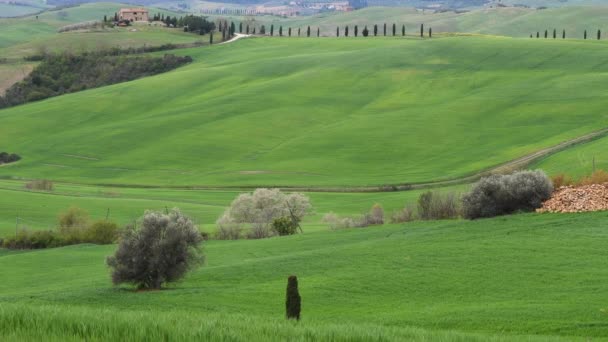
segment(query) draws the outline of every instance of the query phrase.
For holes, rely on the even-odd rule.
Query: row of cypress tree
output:
[[[251,29],[248,24],[243,27],[242,21],[239,25],[239,33],[252,34],[256,34],[256,26]],[[370,36],[370,32],[368,29],[366,24],[361,32],[364,37]],[[397,26],[394,22],[392,25],[392,36],[397,36]],[[264,35],[266,34],[266,29],[265,25],[261,25],[258,33]],[[347,24],[342,32],[344,36],[349,36],[349,27]],[[373,36],[378,36],[378,26],[376,23],[373,27]],[[354,24],[354,36],[357,37],[359,33],[359,26]],[[425,33],[424,24],[422,24],[420,28],[420,36],[424,37]],[[306,29],[306,36],[310,37],[312,33],[310,25]],[[383,29],[383,36],[387,36],[387,24],[384,22]],[[271,24],[269,34],[270,36],[274,36],[274,24]],[[279,36],[283,36],[283,27],[279,25],[278,34]],[[401,30],[401,35],[405,36],[406,32],[405,25],[402,25]],[[290,38],[292,35],[292,29],[290,26],[287,30],[287,34]],[[341,33],[339,25],[336,29],[336,36],[339,37]],[[428,37],[432,37],[432,28],[428,28]],[[302,36],[301,28],[298,27],[297,36]],[[320,28],[317,28],[316,35],[320,38]]]
[[[601,40],[602,38],[602,34],[601,30],[598,29],[597,34],[597,40]],[[553,39],[557,39],[557,30],[553,28],[553,32],[552,35]],[[544,33],[544,37],[545,39],[549,38],[549,31],[545,29]],[[588,39],[588,31],[584,29],[583,39]],[[566,29],[562,30],[562,39],[566,39]],[[542,36],[541,35],[540,31],[536,31],[536,38],[540,38]],[[534,38],[534,34],[530,34],[530,38]]]

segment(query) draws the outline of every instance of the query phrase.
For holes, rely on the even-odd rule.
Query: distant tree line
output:
[[[362,31],[358,25],[352,25],[352,31],[348,24],[342,28],[339,26],[336,27],[335,36],[339,38],[342,34],[345,38],[352,34],[357,38],[360,34],[365,37],[371,36],[373,34],[374,37],[379,35],[379,29],[377,24],[374,24],[371,32],[365,24]],[[399,31],[397,23],[392,23],[390,30],[386,22],[382,26],[382,36],[406,36],[406,28],[404,24],[401,25],[401,29]],[[256,35],[256,27],[251,27],[247,23],[244,27],[242,22],[239,25],[239,33],[251,34]],[[428,27],[428,31],[425,31],[424,23],[420,27],[420,37],[424,38],[425,36],[431,38],[433,33],[432,28]],[[261,25],[257,34],[266,35],[266,25]],[[314,34],[310,26],[307,26],[304,34],[309,37]],[[269,33],[270,37],[275,35],[274,24],[271,24]],[[278,27],[278,36],[283,36],[284,29],[282,25]],[[292,27],[287,27],[287,37],[292,37]],[[321,34],[320,27],[316,27],[316,36],[320,38]],[[301,28],[297,28],[297,34],[298,38],[302,35]]]
[[[192,58],[188,56],[184,57],[167,54],[161,57],[120,55],[116,56],[106,51],[75,55],[67,53],[54,55],[46,55],[41,62],[24,80],[13,85],[6,92],[4,97],[0,97],[0,108],[12,106],[60,95],[131,80],[168,71],[190,62]]]

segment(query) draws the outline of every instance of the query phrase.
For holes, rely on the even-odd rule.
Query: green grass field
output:
[[[608,149],[607,151],[608,138],[604,138],[606,137],[581,145],[571,148],[534,163],[531,167],[540,168],[551,174],[558,174],[563,173],[578,178],[582,176],[587,176],[593,172],[595,163],[595,169],[608,170]]]
[[[47,178],[79,183],[170,186],[274,186],[291,185],[314,186],[342,186],[424,182],[461,177],[605,127],[606,85],[605,43],[576,41],[540,41],[524,39],[455,37],[429,40],[409,39],[252,39],[228,45],[178,51],[196,59],[192,64],[166,74],[61,97],[0,111],[0,146],[23,157],[21,162],[0,168],[2,177]]]
[[[281,340],[292,336],[297,340],[369,340],[401,340],[409,336],[415,340],[488,340],[499,335],[499,340],[555,340],[555,335],[570,340],[604,340],[608,335],[605,310],[608,297],[603,289],[608,277],[605,265],[608,232],[605,227],[606,213],[576,215],[522,215],[479,221],[444,221],[354,229],[333,232],[321,231],[265,240],[211,241],[206,244],[207,265],[189,275],[185,280],[162,291],[137,293],[122,287],[112,288],[104,259],[116,247],[85,245],[23,253],[4,253],[0,258],[3,280],[0,284],[0,326],[3,332],[17,340],[23,337],[34,338],[48,335],[56,338],[142,340],[151,336],[177,336],[177,340],[205,336],[217,340],[262,340],[269,336]],[[286,276],[298,274],[303,302],[303,321],[297,325],[282,322]]]

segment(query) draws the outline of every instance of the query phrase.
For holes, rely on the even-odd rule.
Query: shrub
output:
[[[22,158],[18,155],[13,153],[1,152],[0,153],[0,164],[10,163],[15,162],[21,159]]]
[[[415,211],[413,207],[409,205],[407,206],[406,206],[402,209],[393,213],[391,217],[391,223],[400,223],[413,221],[415,218]]]
[[[115,242],[118,236],[119,231],[116,223],[109,221],[105,220],[101,220],[95,222],[86,229],[86,233],[85,240],[87,242],[99,244],[111,244]]]
[[[463,213],[466,218],[472,219],[484,217],[490,217],[508,214],[520,211],[532,211],[542,206],[543,201],[549,199],[553,190],[553,186],[550,180],[544,172],[539,170],[535,171],[522,171],[514,173],[510,175],[496,175],[484,178],[474,185],[471,191],[463,196]]]
[[[54,185],[52,181],[42,179],[44,180],[33,180],[25,184],[25,188],[29,190],[30,190],[53,191],[54,187]]]
[[[273,220],[272,227],[274,231],[274,232],[280,236],[291,235],[296,234],[297,230],[297,226],[290,218],[286,217],[280,217],[282,218],[277,218]]]
[[[249,225],[251,228],[247,235],[250,238],[263,238],[272,236],[273,232],[272,225],[275,219],[284,217],[289,218],[297,228],[302,219],[313,210],[308,197],[299,193],[285,194],[277,189],[257,189],[251,194],[247,193],[241,194],[234,200],[218,221],[218,231],[227,229],[229,224],[234,224]],[[224,227],[220,226],[222,223]]]
[[[240,238],[242,229],[242,225],[236,222],[225,212],[216,222],[217,228],[216,237],[221,240],[236,240]]]
[[[63,239],[59,236],[57,232],[50,230],[34,231],[30,231],[26,228],[22,228],[17,232],[16,236],[7,238],[3,240],[2,247],[10,249],[41,249],[62,246],[64,243]]]
[[[569,176],[564,174],[560,174],[553,176],[551,179],[554,189],[557,189],[563,186],[569,186],[574,184],[575,183],[573,179]]]
[[[188,271],[201,264],[203,260],[201,249],[202,236],[193,223],[191,219],[182,214],[178,209],[173,209],[169,214],[147,211],[143,218],[141,229],[129,229],[123,234],[115,255],[108,257],[106,262],[112,269],[112,280],[115,285],[123,283],[133,284],[142,289],[160,289],[164,283],[176,281],[182,278]]]
[[[458,196],[454,193],[446,193],[444,194],[437,192],[428,191],[420,195],[418,201],[418,214],[421,219],[426,220],[430,220],[451,219],[459,217]]]
[[[58,232],[64,239],[67,244],[76,244],[85,242],[87,230],[90,221],[88,212],[86,210],[76,207],[70,207],[68,210],[60,214],[58,218]]]
[[[370,225],[380,225],[384,223],[384,211],[381,205],[377,203],[371,207],[368,217],[368,220],[367,220]]]
[[[578,184],[580,185],[584,185],[601,184],[608,183],[608,172],[607,172],[603,170],[598,170],[594,172],[589,176],[585,177],[584,177],[580,180]]]

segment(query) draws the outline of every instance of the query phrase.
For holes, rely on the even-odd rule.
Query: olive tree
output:
[[[173,209],[168,214],[150,211],[146,211],[139,228],[133,227],[126,230],[114,255],[107,258],[107,263],[112,270],[112,280],[115,285],[124,283],[133,284],[142,289],[160,289],[164,283],[176,281],[180,279],[190,270],[201,264],[204,259],[201,249],[202,236],[190,218],[181,213],[178,209]]]

